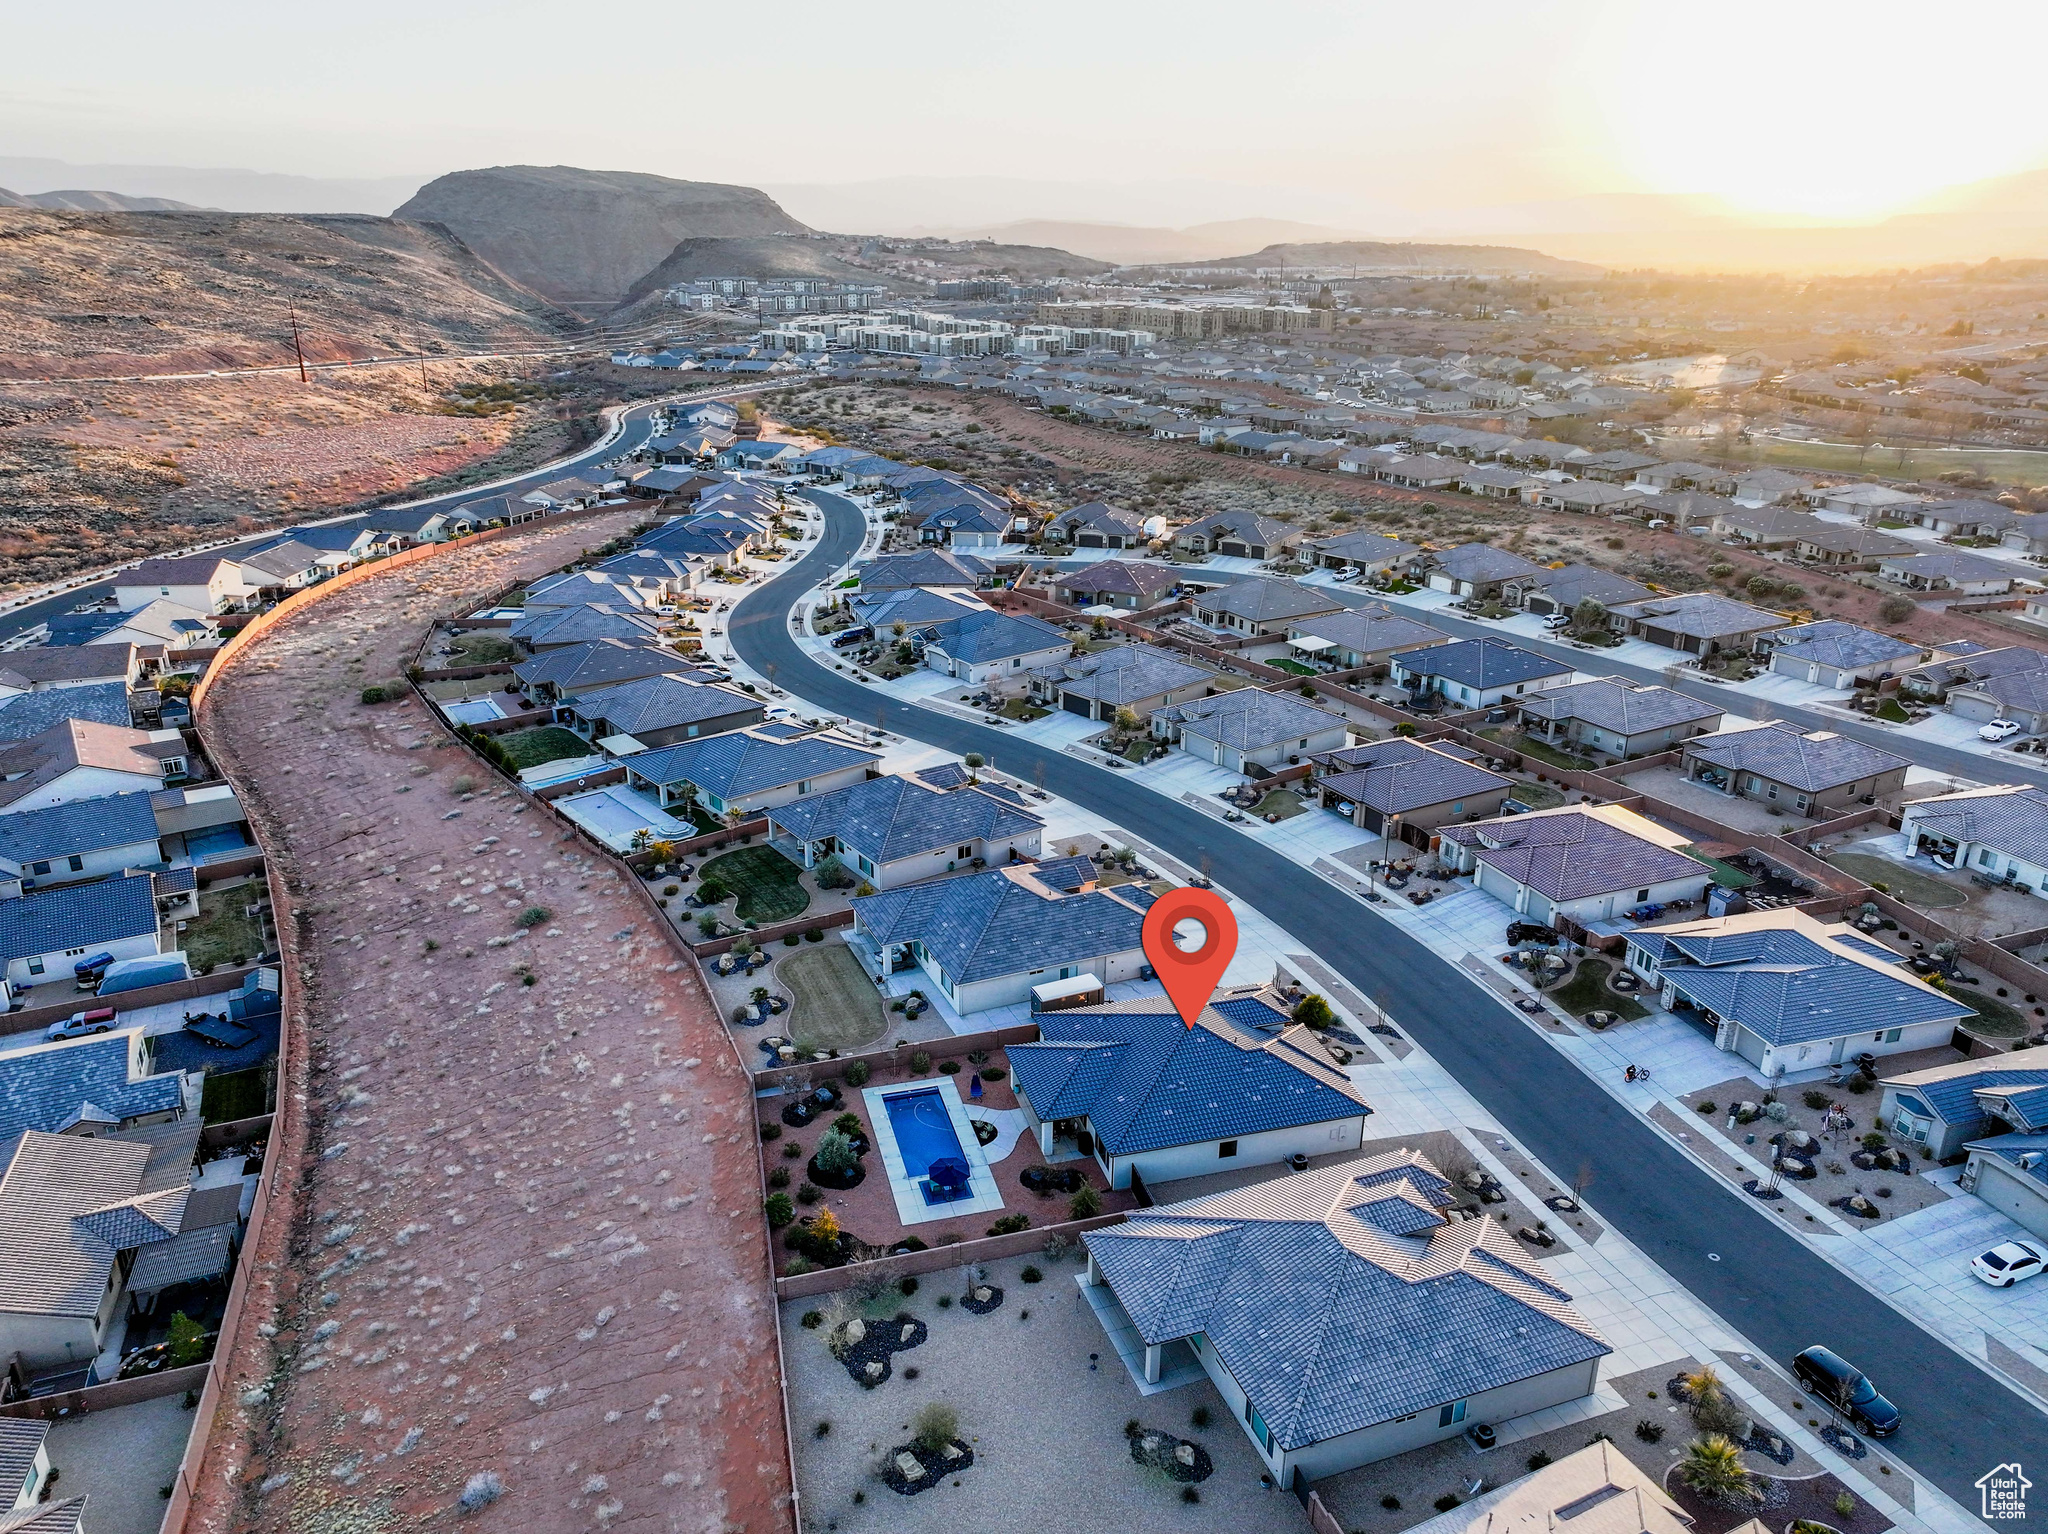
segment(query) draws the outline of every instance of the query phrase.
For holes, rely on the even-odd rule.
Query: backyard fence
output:
[[[1124,1221],[1123,1213],[1109,1213],[1084,1219],[944,1245],[776,1279],[778,1300],[806,1298],[873,1281],[889,1282],[901,1278],[1043,1251],[1051,1239],[1069,1240],[1086,1231]]]

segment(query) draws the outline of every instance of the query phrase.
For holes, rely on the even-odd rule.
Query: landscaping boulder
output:
[[[1817,1149],[1818,1143],[1813,1135],[1803,1130],[1793,1129],[1773,1137],[1773,1143],[1782,1144],[1787,1154],[1797,1154],[1803,1156],[1809,1156]]]
[[[1861,1194],[1850,1197],[1846,1202],[1845,1207],[1849,1213],[1865,1218],[1876,1218],[1880,1212],[1874,1202]]]
[[[850,1344],[856,1344],[863,1340],[866,1334],[865,1322],[857,1318],[845,1324],[844,1334],[846,1341]]]

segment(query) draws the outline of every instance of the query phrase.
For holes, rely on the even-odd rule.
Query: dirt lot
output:
[[[787,395],[776,415],[851,444],[952,467],[980,480],[1007,484],[1050,511],[1095,499],[1180,520],[1222,509],[1248,509],[1294,523],[1317,537],[1363,526],[1441,548],[1476,540],[1512,549],[1542,563],[1569,561],[1598,565],[1667,590],[1720,589],[1745,601],[1757,600],[1739,587],[1757,574],[1803,587],[1804,596],[1764,599],[1926,640],[1972,638],[1988,644],[2010,644],[2011,634],[1973,617],[1925,610],[1902,625],[1881,624],[1876,612],[1884,594],[1816,571],[1793,567],[1707,539],[1596,517],[1538,511],[1519,504],[1358,483],[1347,476],[1272,465],[1044,414],[986,392],[964,394],[945,388],[836,384]]]
[[[363,680],[394,675],[432,617],[554,568],[627,525],[618,517],[557,523],[403,568],[339,592],[269,634],[231,668],[207,702],[201,723],[288,882],[287,957],[305,983],[310,1066],[292,1083],[311,1113],[311,1154],[253,1253],[252,1319],[274,1324],[273,1339],[245,1331],[201,1474],[195,1529],[409,1529],[451,1520],[466,1487],[484,1506],[468,1520],[479,1529],[787,1530],[793,1523],[750,1086],[699,982],[619,873],[495,782],[415,701],[364,709],[356,700]]]

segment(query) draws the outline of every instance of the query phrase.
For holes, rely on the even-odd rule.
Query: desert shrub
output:
[[[372,685],[362,688],[360,695],[360,702],[365,705],[375,705],[383,703],[391,696],[390,692],[384,685]]]
[[[1447,1512],[1460,1505],[1460,1500],[1455,1494],[1446,1493],[1436,1499],[1433,1505],[1438,1512]]]
[[[1827,1108],[1831,1100],[1826,1092],[1816,1089],[1807,1089],[1802,1095],[1802,1100],[1805,1106],[1811,1110],[1818,1111]]]
[[[788,1188],[791,1174],[785,1166],[777,1166],[770,1169],[767,1175],[767,1182],[770,1187],[776,1189]]]
[[[1665,1429],[1663,1424],[1647,1419],[1637,1421],[1634,1431],[1637,1438],[1646,1443],[1657,1443],[1664,1435]]]
[[[951,1075],[959,1072],[961,1068],[959,1061],[954,1059],[947,1059],[939,1063],[939,1070],[943,1073]]]
[[[871,1068],[866,1061],[857,1059],[850,1062],[844,1069],[843,1078],[848,1086],[858,1088],[870,1078]]]
[[[924,1074],[930,1070],[932,1065],[932,1055],[926,1050],[917,1050],[912,1053],[910,1062],[912,1073],[919,1075]]]
[[[1021,1212],[1002,1216],[989,1227],[988,1233],[991,1237],[1018,1232],[1030,1228],[1030,1216]]]
[[[1703,1115],[1711,1115],[1717,1111],[1717,1104],[1712,1100],[1706,1100],[1696,1105],[1696,1111]]]
[[[1212,1419],[1212,1415],[1207,1405],[1198,1405],[1192,1411],[1190,1420],[1192,1426],[1196,1429],[1202,1429],[1208,1427]]]
[[[796,1196],[797,1201],[807,1206],[817,1203],[822,1196],[821,1191],[814,1185],[808,1181],[804,1181],[799,1184]]]
[[[1542,1469],[1552,1463],[1552,1455],[1540,1449],[1528,1455],[1526,1462],[1529,1471],[1534,1472]]]
[[[1043,1279],[1043,1271],[1034,1265],[1027,1265],[1020,1271],[1020,1278],[1022,1282],[1029,1284],[1040,1283]]]
[[[765,1142],[772,1141],[780,1138],[783,1132],[783,1126],[779,1123],[770,1121],[760,1124],[760,1137]]]
[[[795,1218],[795,1208],[789,1196],[783,1193],[778,1192],[769,1195],[764,1202],[764,1209],[771,1228],[780,1228],[789,1224]]]
[[[1102,1202],[1099,1193],[1091,1186],[1084,1185],[1069,1201],[1069,1211],[1071,1218],[1078,1220],[1092,1217],[1101,1212]]]
[[[921,1408],[912,1420],[914,1439],[918,1446],[929,1452],[939,1452],[959,1438],[959,1420],[956,1410],[943,1402],[932,1402]]]
[[[823,941],[824,935],[823,929],[818,927],[806,928],[803,934],[803,941],[814,943]]]
[[[814,1159],[818,1170],[837,1176],[850,1172],[858,1163],[858,1157],[851,1141],[836,1129],[821,1136],[817,1144]]]
[[[824,1317],[822,1312],[814,1309],[804,1312],[801,1318],[801,1324],[804,1328],[815,1330],[822,1324]]]
[[[523,909],[515,919],[515,926],[529,930],[548,922],[552,913],[545,907],[534,905]]]

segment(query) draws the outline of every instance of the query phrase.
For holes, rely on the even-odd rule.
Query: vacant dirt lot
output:
[[[267,635],[230,668],[204,707],[203,727],[288,882],[287,961],[305,984],[310,1065],[293,1083],[309,1111],[311,1148],[251,1261],[253,1295],[275,1335],[246,1331],[215,1421],[192,1528],[226,1530],[399,1530],[451,1524],[467,1488],[478,1530],[780,1531],[793,1526],[774,1325],[767,1283],[751,1088],[702,989],[623,878],[476,764],[416,702],[362,708],[362,685],[394,676],[428,620],[560,565],[629,525],[618,517],[559,523],[399,569],[338,593]]]

